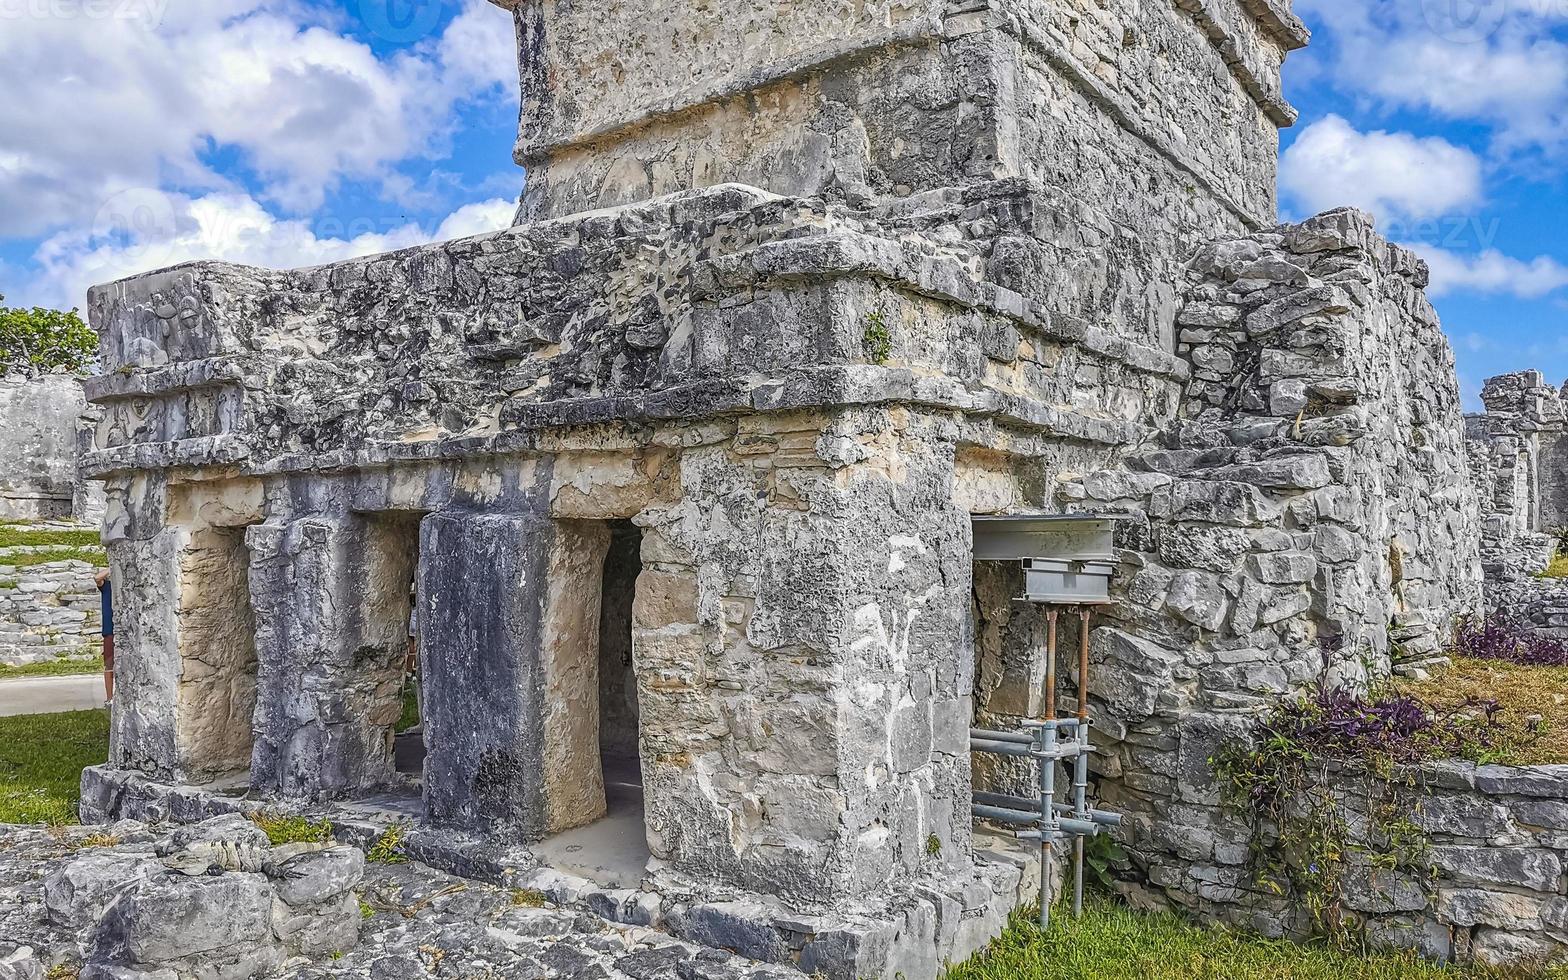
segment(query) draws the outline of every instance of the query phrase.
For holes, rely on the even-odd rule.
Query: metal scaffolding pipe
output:
[[[1040,801],[1033,799],[1005,794],[976,791],[973,795],[973,803],[1024,811],[1037,812]],[[1053,805],[1053,811],[1059,815],[1072,815],[1103,826],[1113,827],[1120,826],[1122,819],[1120,814],[1090,808],[1086,818],[1074,812],[1069,804],[1058,803]]]
[[[1054,844],[1056,832],[1054,808],[1055,796],[1055,761],[1049,757],[1054,756],[1058,734],[1056,728],[1049,726],[1039,728],[1042,753],[1048,757],[1040,760],[1039,773],[1042,818],[1039,823],[1042,870],[1040,886],[1041,924],[1042,930],[1050,928],[1050,887],[1054,874]],[[1055,620],[1054,613],[1051,618],[1049,643],[1053,665],[1047,672],[1054,671]]]
[[[1079,668],[1077,681],[1078,693],[1078,719],[1077,735],[1080,751],[1075,763],[1074,794],[1074,815],[1078,820],[1088,819],[1087,796],[1088,757],[1089,751],[1088,680],[1091,609],[1085,605],[1079,609],[1080,621]],[[1075,838],[1074,917],[1082,916],[1084,884],[1085,854],[1085,838],[1081,836]]]
[[[971,813],[978,818],[1005,823],[1033,826],[1040,824],[1042,817],[1041,810],[1014,809],[980,804],[973,804]]]
[[[970,728],[970,738],[990,741],[1015,742],[1026,745],[1034,744],[1034,738],[1027,733],[994,731],[976,728]]]
[[[1032,747],[1014,742],[995,742],[976,739],[971,739],[970,747],[972,751],[978,751],[987,753],[1020,757],[1038,757],[1038,753]]]

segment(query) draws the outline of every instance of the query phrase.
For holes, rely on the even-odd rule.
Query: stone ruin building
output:
[[[195,819],[245,798],[282,806],[405,800],[431,861],[447,841],[453,865],[486,867],[632,806],[629,834],[643,851],[629,891],[603,911],[827,976],[927,976],[981,946],[1033,887],[1002,836],[971,821],[972,791],[1018,784],[1020,771],[970,760],[969,727],[1014,725],[1040,711],[1041,612],[1017,603],[1020,569],[972,556],[975,515],[1120,513],[1115,603],[1093,621],[1090,684],[1100,740],[1094,795],[1124,815],[1134,898],[1285,931],[1293,922],[1250,885],[1243,817],[1222,807],[1206,760],[1263,706],[1322,677],[1350,683],[1440,650],[1456,619],[1481,605],[1481,529],[1451,353],[1424,293],[1427,268],[1349,209],[1276,225],[1277,132],[1297,117],[1279,93],[1282,60],[1309,39],[1286,0],[906,0],[628,4],[498,0],[516,25],[523,97],[516,158],[528,175],[515,228],[498,233],[291,272],[200,262],[97,287],[89,298],[104,365],[89,394],[104,416],[84,466],[109,489],[106,537],[122,608],[110,763],[84,773],[84,816]],[[1487,948],[1487,935],[1422,899],[1365,903],[1369,932],[1443,955]],[[424,763],[405,767],[394,736],[411,627],[420,650]]]
[[[0,529],[73,530],[92,533],[105,515],[102,485],[83,478],[78,469],[79,452],[91,445],[96,416],[85,400],[81,379],[67,374],[46,374],[34,378],[11,374],[0,379]],[[99,599],[92,566],[80,560],[37,561],[37,548],[0,539],[0,666],[27,664],[95,649],[99,632]]]
[[[1540,371],[1526,371],[1487,379],[1480,394],[1486,411],[1466,416],[1473,479],[1480,493],[1482,514],[1482,557],[1488,585],[1486,603],[1488,610],[1549,636],[1568,638],[1568,584],[1538,578],[1556,557],[1568,532],[1568,442],[1565,438],[1564,387],[1549,387]]]
[[[74,520],[96,524],[104,514],[100,486],[82,478],[78,470],[79,451],[90,446],[94,415],[84,398],[81,380],[67,374],[47,374],[36,377],[0,376],[0,416],[6,423],[0,430],[0,520]]]

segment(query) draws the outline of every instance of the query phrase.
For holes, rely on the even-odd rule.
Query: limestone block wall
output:
[[[7,552],[0,552],[0,665],[21,665],[43,662],[67,655],[75,657],[98,654],[101,631],[99,594],[93,578],[98,568],[85,561],[67,560],[17,566],[7,562]]]
[[[28,379],[9,377],[0,379],[0,503],[0,518],[46,519],[63,518],[95,522],[102,515],[102,498],[77,475],[78,431],[90,414],[79,377],[64,375],[45,375]]]
[[[1243,734],[1254,711],[1319,679],[1350,684],[1440,652],[1458,616],[1478,608],[1481,582],[1476,503],[1467,475],[1453,356],[1425,297],[1426,269],[1413,255],[1378,238],[1365,214],[1338,210],[1297,225],[1206,246],[1190,265],[1179,350],[1194,365],[1183,417],[1127,456],[1124,468],[1088,473],[1062,484],[1061,495],[1080,509],[1124,509],[1136,517],[1119,532],[1123,556],[1114,605],[1094,633],[1091,675],[1106,752],[1098,758],[1101,799],[1130,815],[1125,831],[1137,865],[1161,900],[1243,920],[1250,902],[1245,817],[1220,809],[1207,762],[1218,746]]]
[[[731,180],[788,195],[818,195],[865,209],[994,182],[1021,182],[1033,210],[1029,225],[1009,235],[976,223],[968,229],[991,257],[987,277],[1063,314],[1168,347],[1179,260],[1202,239],[1268,226],[1274,220],[1277,131],[1296,117],[1279,93],[1280,63],[1308,34],[1285,4],[1244,4],[1231,0],[1136,3],[899,0],[854,6],[813,3],[666,4],[654,19],[633,5],[515,3],[524,95],[517,159],[529,170],[519,222],[571,214]]]
[[[1359,867],[1348,876],[1346,907],[1363,924],[1369,939],[1417,948],[1430,957],[1508,967],[1549,962],[1568,954],[1568,814],[1568,766],[1513,767],[1433,764],[1417,776],[1423,787],[1410,818],[1427,839],[1418,867],[1387,870]]]

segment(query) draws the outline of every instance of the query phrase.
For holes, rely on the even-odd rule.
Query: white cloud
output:
[[[1483,194],[1482,164],[1473,152],[1436,137],[1419,138],[1407,133],[1373,132],[1361,133],[1339,115],[1330,115],[1307,127],[1281,157],[1280,189],[1308,214],[1339,206],[1355,205],[1372,212],[1385,222],[1419,220],[1449,214],[1479,202]]]
[[[1386,107],[1427,110],[1449,119],[1478,121],[1492,126],[1499,151],[1538,150],[1555,153],[1568,149],[1568,46],[1561,33],[1568,20],[1568,2],[1561,0],[1408,0],[1374,3],[1339,0],[1297,0],[1296,9],[1322,30],[1318,52],[1304,56],[1315,63],[1332,62],[1319,76],[1333,79],[1342,87],[1369,95]]]
[[[1550,256],[1543,255],[1527,261],[1508,256],[1495,249],[1489,249],[1475,255],[1463,255],[1437,248],[1416,246],[1431,268],[1432,277],[1429,293],[1437,297],[1456,292],[1467,292],[1488,295],[1507,295],[1523,299],[1537,299],[1568,286],[1568,267]]]
[[[462,101],[479,95],[510,93],[517,87],[510,20],[485,0],[468,0],[444,33],[389,56],[380,57],[367,45],[336,32],[323,11],[286,0],[169,0],[160,20],[49,15],[61,2],[0,19],[0,127],[7,149],[0,153],[0,236],[28,236],[90,222],[103,203],[127,188],[157,186],[233,192],[234,183],[209,162],[216,155],[233,155],[259,177],[261,197],[296,213],[315,207],[344,178],[384,181],[395,190],[394,163],[437,153]]]
[[[84,306],[87,287],[159,268],[197,259],[215,259],[274,268],[310,266],[442,240],[503,229],[511,224],[513,203],[498,199],[466,205],[444,219],[434,234],[417,224],[319,218],[310,221],[278,219],[248,194],[218,192],[194,198],[148,191],[134,196],[136,220],[108,235],[66,231],[45,241],[34,257],[40,271],[25,302],[64,308]]]
[[[437,241],[468,237],[510,227],[517,205],[512,201],[504,199],[493,199],[465,205],[452,213],[440,224],[433,238]]]

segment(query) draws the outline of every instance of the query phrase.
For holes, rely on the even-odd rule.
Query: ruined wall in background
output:
[[[1568,443],[1562,440],[1565,417],[1560,391],[1547,385],[1540,371],[1528,371],[1489,378],[1480,394],[1487,411],[1466,416],[1466,434],[1471,472],[1479,493],[1482,513],[1482,556],[1488,583],[1517,583],[1546,569],[1557,547],[1553,530],[1568,525],[1563,499],[1568,495],[1568,473],[1564,473]]]
[[[77,463],[81,434],[95,412],[88,407],[79,378],[67,375],[46,375],[32,379],[0,378],[0,474],[0,518],[39,519],[74,518],[82,522],[97,523],[103,515],[102,491],[96,484],[89,485],[79,477]]]

